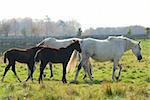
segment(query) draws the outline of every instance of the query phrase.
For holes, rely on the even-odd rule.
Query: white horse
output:
[[[50,37],[48,38],[47,38],[43,40],[39,43],[38,42],[37,46],[44,46],[58,49],[63,47],[67,47],[69,45],[74,41],[72,40],[79,40],[79,41],[82,39],[76,38],[62,39],[61,40]],[[74,65],[75,67],[77,60],[76,62],[77,58],[77,51],[74,51],[71,57],[72,60],[69,61],[67,65],[67,69],[67,71],[70,70],[69,71],[72,69],[68,69],[69,68],[74,68]],[[53,77],[52,66],[52,65],[53,64],[49,63],[51,75],[50,77]]]
[[[120,64],[119,65],[119,61],[125,51],[132,49],[132,51],[139,61],[142,59],[141,51],[140,42],[138,42],[134,40],[121,36],[115,37],[116,36],[111,36],[104,40],[100,40],[91,38],[88,38],[81,40],[81,47],[82,51],[81,56],[82,54],[82,59],[79,65],[78,66],[74,80],[75,83],[78,75],[78,73],[81,68],[81,66],[83,66],[85,71],[87,72],[90,78],[91,81],[92,79],[92,77],[90,73],[91,63],[90,65],[89,59],[90,57],[95,60],[100,61],[113,61],[113,66],[112,79],[115,80],[114,73],[115,75],[116,66],[120,67],[119,68],[119,72],[117,77],[115,78],[118,80],[120,76],[122,68]]]

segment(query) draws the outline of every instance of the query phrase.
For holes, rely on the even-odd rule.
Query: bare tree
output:
[[[150,27],[146,27],[148,28],[145,28],[148,39],[150,36]]]
[[[126,36],[129,37],[131,36],[132,32],[131,33],[131,28],[129,28],[129,29]]]
[[[6,21],[3,20],[2,23],[2,33],[6,35],[4,36],[8,36],[10,29],[10,24]]]
[[[48,34],[60,36],[58,35],[75,35],[73,36],[77,35],[77,31],[79,27],[80,29],[80,25],[77,21],[73,20],[65,22],[62,20],[56,21],[58,22],[51,21],[49,16],[45,16],[45,19],[44,20],[40,19],[42,20],[34,20],[30,18],[26,17],[28,18],[23,18],[22,20],[22,18],[6,20],[1,21],[0,26],[0,33],[2,33],[6,35],[7,36],[9,35],[7,34],[19,35],[23,34],[23,36],[26,36],[31,34],[38,35],[36,34],[40,35],[44,35]]]
[[[83,29],[79,28],[77,34],[77,36],[81,36],[82,32],[82,30]]]

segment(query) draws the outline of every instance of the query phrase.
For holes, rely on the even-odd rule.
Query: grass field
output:
[[[0,100],[34,100],[50,100],[52,99],[57,100],[61,99],[66,100],[70,99],[83,100],[95,99],[102,100],[136,100],[150,100],[150,40],[142,40],[142,54],[143,58],[141,62],[137,61],[135,56],[133,55],[131,51],[126,52],[122,58],[120,62],[121,63],[123,67],[121,76],[119,81],[117,82],[112,82],[111,76],[112,74],[112,63],[110,62],[96,62],[92,60],[93,72],[94,79],[92,83],[88,77],[84,80],[82,79],[83,75],[83,70],[80,71],[77,84],[75,84],[69,83],[74,79],[75,71],[72,73],[67,73],[67,77],[68,83],[64,85],[61,81],[62,71],[62,66],[59,64],[53,65],[53,67],[54,77],[51,79],[49,78],[50,74],[48,66],[46,68],[45,72],[46,76],[43,80],[44,84],[38,84],[39,70],[39,64],[36,65],[37,67],[34,74],[34,83],[31,82],[31,81],[19,83],[19,82],[11,70],[9,70],[5,78],[4,82],[0,82]],[[25,80],[27,77],[27,66],[23,64],[17,63],[16,67],[17,73],[21,80]],[[3,63],[3,59],[1,56],[0,61],[0,77],[2,77],[6,64]]]

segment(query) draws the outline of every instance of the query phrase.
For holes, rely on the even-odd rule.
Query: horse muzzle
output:
[[[142,58],[142,56],[140,54],[137,58],[138,61],[139,59],[139,62]]]

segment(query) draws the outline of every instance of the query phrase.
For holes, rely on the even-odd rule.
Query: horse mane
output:
[[[58,51],[59,50],[66,49],[74,44],[75,43],[80,41],[77,40],[73,40],[73,42],[69,45],[66,47],[62,47],[57,49],[57,48],[50,47],[42,46],[38,46],[30,48],[28,49],[33,49],[37,47],[38,48],[39,48],[52,49]]]
[[[117,39],[125,39],[127,37],[121,36],[110,36],[106,39],[110,40]]]
[[[80,42],[77,40],[73,40],[73,42],[69,45],[66,47],[62,47],[57,50],[61,49],[65,49],[72,46],[73,44],[78,43]]]
[[[134,44],[138,44],[138,42],[134,40],[121,35],[122,36],[110,36],[106,39],[109,40],[121,39],[124,40],[129,41]]]
[[[50,41],[48,40],[55,41],[56,41],[56,39],[51,37],[47,38],[46,38],[36,45],[37,46],[41,46],[45,44],[45,42]]]

